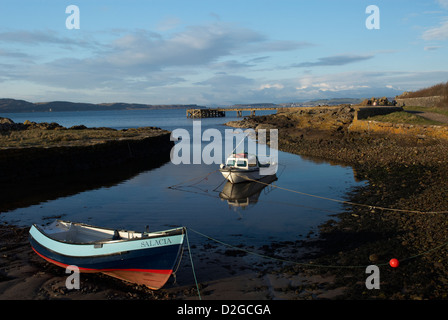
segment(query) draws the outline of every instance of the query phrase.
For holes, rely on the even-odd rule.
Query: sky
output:
[[[1,0],[0,5],[0,98],[24,99],[31,102],[62,101],[101,103],[120,102],[154,104],[195,104],[208,106],[247,103],[283,103],[335,98],[361,98],[385,96],[392,97],[405,91],[411,91],[448,81],[448,0],[339,0],[315,0],[311,1],[291,0],[148,0]],[[366,10],[371,4],[377,7],[376,11]],[[79,11],[68,10],[73,4]]]

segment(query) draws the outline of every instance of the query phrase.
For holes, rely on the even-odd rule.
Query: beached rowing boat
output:
[[[66,221],[58,220],[47,226],[32,225],[29,234],[29,240],[34,251],[47,261],[64,268],[71,265],[78,267],[80,272],[100,272],[127,281],[144,285],[155,290],[163,287],[171,275],[180,256],[185,235],[185,228],[181,227],[163,231],[153,232],[137,232],[104,228]]]

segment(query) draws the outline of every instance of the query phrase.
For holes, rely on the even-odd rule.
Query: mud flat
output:
[[[68,276],[63,268],[52,265],[35,254],[30,247],[27,237],[29,228],[20,228],[8,225],[0,225],[0,300],[166,300],[272,300],[276,299],[291,300],[334,299],[342,293],[341,289],[327,289],[321,284],[333,280],[333,276],[321,275],[307,275],[303,271],[295,272],[282,269],[283,263],[270,259],[266,259],[212,242],[191,248],[197,282],[197,287],[195,281],[188,251],[184,251],[180,266],[175,276],[171,277],[164,288],[157,291],[99,274],[80,274],[80,289],[67,289],[65,282]],[[301,243],[283,243],[259,248],[241,248],[269,256],[297,258],[299,252],[306,256],[309,249],[303,247]]]

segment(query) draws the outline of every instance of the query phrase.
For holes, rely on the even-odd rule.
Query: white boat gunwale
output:
[[[259,171],[259,168],[254,168],[248,169],[233,167],[225,167],[220,169],[222,170],[220,171],[225,172],[255,172]]]
[[[162,237],[168,237],[177,235],[181,235],[185,234],[185,227],[181,227],[173,228],[168,230],[151,232],[147,233],[140,232],[136,232],[131,230],[122,230],[103,227],[98,227],[82,223],[75,223],[61,220],[57,220],[57,222],[78,226],[85,228],[93,229],[102,231],[106,231],[110,232],[109,238],[105,238],[96,240],[83,242],[77,242],[61,239],[54,237],[54,234],[46,232],[45,227],[35,224],[32,225],[31,230],[34,226],[34,228],[45,237],[49,239],[63,244],[76,245],[87,246],[105,244],[114,244],[126,242],[147,240],[154,239]],[[127,238],[123,237],[120,239],[113,240],[112,238],[116,230],[120,233],[124,233],[133,234],[133,238]],[[66,233],[62,231],[58,233]]]

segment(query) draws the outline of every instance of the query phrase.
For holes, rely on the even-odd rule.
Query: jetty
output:
[[[227,112],[236,111],[238,117],[243,117],[243,112],[250,112],[250,116],[255,116],[255,111],[266,110],[276,110],[284,108],[282,107],[228,107],[226,108],[201,108],[187,109],[186,112],[187,118],[204,118],[221,117],[225,117]]]

